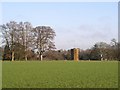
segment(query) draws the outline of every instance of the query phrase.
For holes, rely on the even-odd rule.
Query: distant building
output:
[[[71,59],[77,61],[79,60],[79,56],[80,50],[79,48],[73,48],[75,49],[71,49]]]

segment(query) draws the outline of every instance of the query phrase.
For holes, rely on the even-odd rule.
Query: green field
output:
[[[0,59],[0,90],[2,87],[2,63]]]
[[[35,61],[21,62],[17,61],[19,62],[2,62],[2,83],[2,87],[5,88],[117,88],[118,86],[118,62],[96,62],[91,62],[87,61],[85,62],[81,61],[77,62],[71,61]]]

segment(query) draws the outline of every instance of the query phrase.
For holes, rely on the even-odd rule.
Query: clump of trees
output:
[[[119,44],[120,45],[116,40],[117,39],[112,39],[110,43],[109,44],[104,42],[98,42],[93,45],[94,46],[89,49],[84,50],[80,49],[79,59],[82,60],[97,60],[101,61],[100,60],[104,61],[111,60],[120,60],[120,48]],[[51,55],[53,55],[53,56],[57,58],[58,59],[53,58],[51,59],[56,60],[61,60],[62,57],[64,60],[71,60],[71,50],[58,50],[54,52],[56,53]],[[59,55],[58,53],[59,51]]]
[[[39,53],[37,53],[38,55],[38,59],[42,60],[43,54],[45,52],[48,50],[56,49],[55,48],[55,46],[53,41],[55,36],[55,32],[54,31],[51,27],[47,26],[38,26],[34,28],[30,22],[20,22],[18,23],[14,21],[9,21],[11,22],[1,25],[0,24],[0,28],[2,33],[2,37],[4,41],[5,44],[3,56],[3,60],[13,60],[11,61],[18,60],[22,60],[22,59],[27,61],[29,57],[30,60],[31,54],[36,59],[35,57],[36,55],[35,51]]]
[[[1,58],[4,60],[12,60],[10,61],[19,60],[44,60],[71,60],[71,50],[55,50],[56,48],[55,49],[54,39],[56,35],[54,30],[51,27],[47,26],[39,26],[33,27],[31,23],[29,22],[19,22],[11,21],[5,24],[1,25],[0,24],[0,29],[2,33],[3,44],[4,42],[5,44],[4,48],[0,48],[0,53],[2,56]],[[82,60],[120,60],[120,44],[114,39],[112,39],[110,44],[108,44],[104,42],[99,42],[94,44],[90,49],[82,50],[80,48],[80,52],[79,59]]]
[[[83,50],[81,50],[80,55],[80,59],[87,60],[119,60],[119,51],[118,46],[119,48],[119,43],[114,39],[112,39],[110,44],[108,44],[104,42],[99,42],[94,45],[91,49]]]

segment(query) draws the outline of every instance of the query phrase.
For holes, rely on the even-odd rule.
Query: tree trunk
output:
[[[41,53],[40,58],[41,62],[43,59],[43,55]]]
[[[101,53],[101,61],[103,61],[103,55]]]
[[[14,51],[12,51],[12,61],[14,61]]]
[[[25,55],[25,59],[27,62],[27,55]]]
[[[25,46],[25,57],[24,55],[26,62],[27,60],[27,50]]]

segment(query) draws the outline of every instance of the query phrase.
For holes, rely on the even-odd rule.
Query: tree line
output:
[[[49,26],[39,26],[33,27],[31,23],[29,22],[20,22],[18,23],[14,21],[11,21],[5,24],[1,25],[0,24],[0,29],[2,33],[2,40],[4,44],[4,48],[0,48],[0,52],[2,52],[2,57],[0,57],[4,60],[12,60],[10,61],[19,60],[44,60],[71,60],[71,50],[62,50],[64,49],[59,50],[55,50],[56,48],[55,49],[54,39],[56,35],[54,30]],[[120,44],[115,40],[117,39],[112,39],[110,44],[108,44],[104,42],[100,42],[96,43],[89,49],[84,50],[80,49],[79,59],[82,60],[119,60],[120,58]]]
[[[89,60],[119,60],[119,54],[120,56],[119,49],[118,50],[119,43],[115,40],[117,39],[112,39],[110,44],[108,44],[104,42],[99,42],[95,44],[94,45],[91,49],[83,50],[81,52],[80,59],[83,59],[86,60],[84,59]]]
[[[120,60],[120,47],[119,49],[120,44],[118,43],[116,39],[112,39],[110,43],[111,44],[109,44],[105,42],[98,42],[94,44],[91,48],[84,50],[80,49],[79,60],[99,60],[108,61],[112,60],[110,61],[117,60],[115,61]],[[50,56],[52,61],[52,59],[55,60],[71,60],[71,49],[67,50],[64,50],[60,49],[62,50],[52,51],[46,52],[48,53],[45,55],[49,55],[49,58]]]

